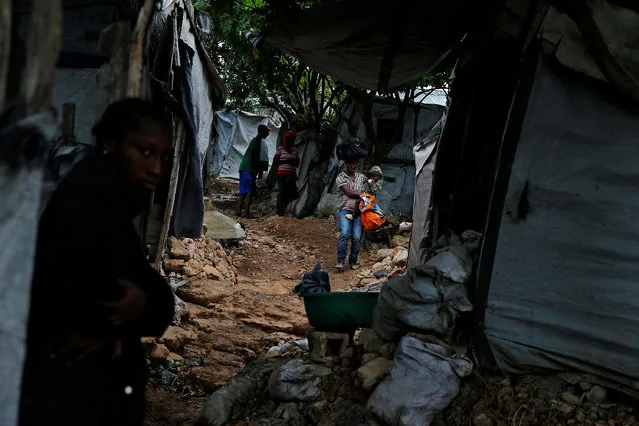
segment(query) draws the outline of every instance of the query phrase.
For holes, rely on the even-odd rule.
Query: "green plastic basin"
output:
[[[302,295],[308,320],[311,326],[315,328],[329,330],[343,330],[359,328],[370,328],[372,324],[373,311],[376,305],[379,293],[367,292],[332,292],[330,293],[314,293]]]

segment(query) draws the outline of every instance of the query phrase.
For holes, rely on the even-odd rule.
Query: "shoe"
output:
[[[335,267],[335,269],[339,272],[340,272],[344,270],[344,264],[342,263],[338,263]]]
[[[352,270],[358,270],[360,268],[359,264],[355,263],[353,264],[350,265],[350,266]]]

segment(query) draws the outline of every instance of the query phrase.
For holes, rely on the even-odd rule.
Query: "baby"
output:
[[[363,186],[363,193],[368,193],[377,196],[381,190],[383,181],[383,174],[381,168],[378,166],[374,166],[368,171],[367,175],[368,179]],[[347,214],[346,217],[349,221],[353,219],[353,214]],[[355,212],[355,216],[360,213],[358,208]]]
[[[367,173],[368,180],[365,182],[363,192],[378,196],[381,190],[383,181],[383,174],[381,168],[378,166],[373,166]]]

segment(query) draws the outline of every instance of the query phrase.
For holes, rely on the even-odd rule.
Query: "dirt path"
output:
[[[336,262],[336,225],[330,219],[275,217],[240,221],[247,232],[247,238],[240,246],[227,249],[237,270],[237,282],[224,291],[219,301],[206,307],[189,303],[190,318],[179,327],[171,326],[162,342],[171,352],[170,358],[177,359],[179,364],[167,367],[166,360],[158,367],[151,358],[152,378],[149,388],[149,413],[146,425],[167,425],[186,424],[194,419],[205,400],[205,396],[221,386],[240,371],[247,362],[265,354],[271,347],[305,335],[308,325],[302,300],[292,292],[304,273],[311,270],[320,262],[330,274],[332,289],[336,291],[347,289],[359,283],[358,271],[348,270],[339,274],[334,272],[333,266]],[[369,253],[361,253],[360,262],[364,268],[374,263]],[[149,352],[158,348],[158,342],[148,342]]]

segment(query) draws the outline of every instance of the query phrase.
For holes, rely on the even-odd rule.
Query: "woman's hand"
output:
[[[143,313],[146,307],[146,295],[140,287],[131,281],[120,279],[119,282],[124,289],[124,294],[122,298],[115,302],[105,302],[104,305],[113,310],[109,318],[113,325],[118,326],[129,324],[136,321]]]
[[[122,342],[114,338],[92,335],[85,332],[78,332],[70,331],[59,335],[51,345],[49,345],[48,350],[51,359],[63,361],[70,366],[82,361],[87,357],[98,352],[110,352],[112,360],[118,358],[122,353]]]

